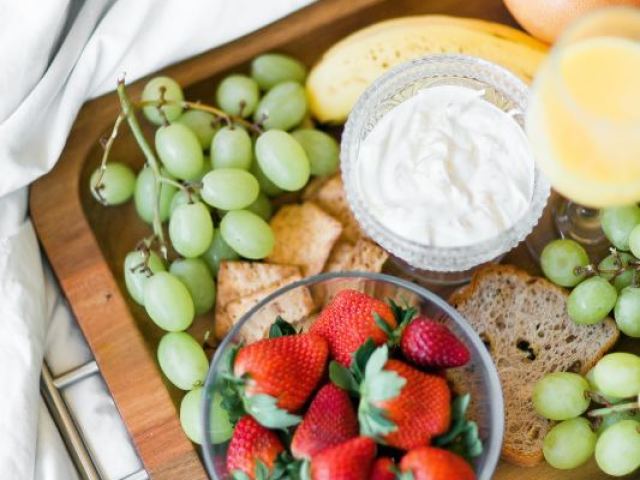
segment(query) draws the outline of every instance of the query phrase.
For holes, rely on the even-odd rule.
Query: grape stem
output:
[[[155,198],[153,220],[152,225],[154,234],[157,238],[159,245],[160,252],[164,259],[168,259],[168,252],[164,236],[160,214],[160,190],[163,177],[160,170],[159,163],[153,150],[145,138],[139,123],[135,114],[135,108],[128,95],[125,87],[124,78],[119,78],[117,85],[117,91],[121,106],[122,112],[136,141],[141,149],[155,177],[154,190],[154,196]]]
[[[263,129],[257,124],[238,116],[232,116],[215,107],[197,102],[185,101],[186,100],[179,101],[167,100],[162,98],[158,100],[150,100],[138,102],[136,106],[140,108],[148,106],[153,106],[160,107],[164,105],[178,105],[185,109],[189,109],[198,110],[210,113],[222,120],[228,125],[239,124],[247,128],[257,134],[263,133]]]
[[[588,412],[588,417],[599,417],[608,415],[612,413],[640,409],[640,402],[636,401],[627,403],[614,405],[609,407],[596,409]]]
[[[611,275],[610,281],[612,281],[629,270],[633,271],[633,276],[631,286],[636,287],[638,286],[638,273],[640,273],[640,260],[633,259],[628,261],[626,266],[623,262],[618,251],[615,247],[611,247],[610,252],[614,259],[614,265],[615,269],[600,269],[596,264],[591,264],[584,266],[578,266],[574,268],[574,274],[579,275],[594,276],[604,274]]]
[[[102,182],[106,169],[109,155],[118,133],[121,124],[125,117],[124,113],[122,111],[116,119],[113,126],[112,131],[108,138],[103,145],[104,150],[103,153],[100,166],[100,171],[96,183],[92,187],[93,191],[102,205],[107,205],[107,201],[103,196],[101,190],[105,187]]]

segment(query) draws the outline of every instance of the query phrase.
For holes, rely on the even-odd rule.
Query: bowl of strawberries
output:
[[[204,461],[213,480],[251,480],[282,479],[337,480],[399,479],[430,480],[490,480],[499,458],[504,426],[503,397],[497,372],[482,341],[461,316],[439,296],[410,282],[383,274],[344,272],[313,276],[279,289],[254,306],[231,330],[216,351],[204,388],[202,425]],[[299,305],[314,305],[311,311]]]

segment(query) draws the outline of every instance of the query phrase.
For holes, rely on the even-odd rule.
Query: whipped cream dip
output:
[[[358,158],[358,186],[368,210],[381,224],[398,235],[420,244],[438,247],[458,247],[470,245],[496,236],[508,229],[525,214],[532,199],[534,184],[534,161],[525,133],[512,116],[482,98],[485,92],[459,86],[435,86],[423,90],[386,113],[362,142]]]

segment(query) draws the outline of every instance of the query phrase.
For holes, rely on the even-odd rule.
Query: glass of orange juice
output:
[[[607,243],[599,226],[598,208],[636,203],[640,201],[640,8],[617,7],[601,10],[584,16],[571,25],[556,44],[534,80],[526,116],[526,129],[538,164],[556,191],[565,198],[558,197],[551,207],[554,223],[561,236],[573,238],[596,250]],[[534,245],[532,249],[537,250],[545,245]]]

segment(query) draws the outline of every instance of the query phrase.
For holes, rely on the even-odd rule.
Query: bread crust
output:
[[[469,284],[458,289],[449,296],[449,303],[457,308],[468,302],[484,288],[484,284],[488,279],[495,280],[496,276],[515,278],[528,285],[537,286],[561,295],[566,299],[568,291],[543,278],[533,276],[526,272],[512,265],[493,264],[478,269]],[[542,448],[532,453],[518,448],[517,444],[510,442],[508,429],[506,431],[501,454],[504,460],[523,467],[530,467],[538,464],[544,459]],[[584,358],[581,364],[580,373],[585,374],[614,346],[618,339],[620,334],[612,318],[605,318],[605,322],[609,335],[598,350],[589,358]],[[502,391],[507,395],[507,388]],[[531,415],[536,415],[532,408]],[[505,404],[509,403],[505,397]]]

